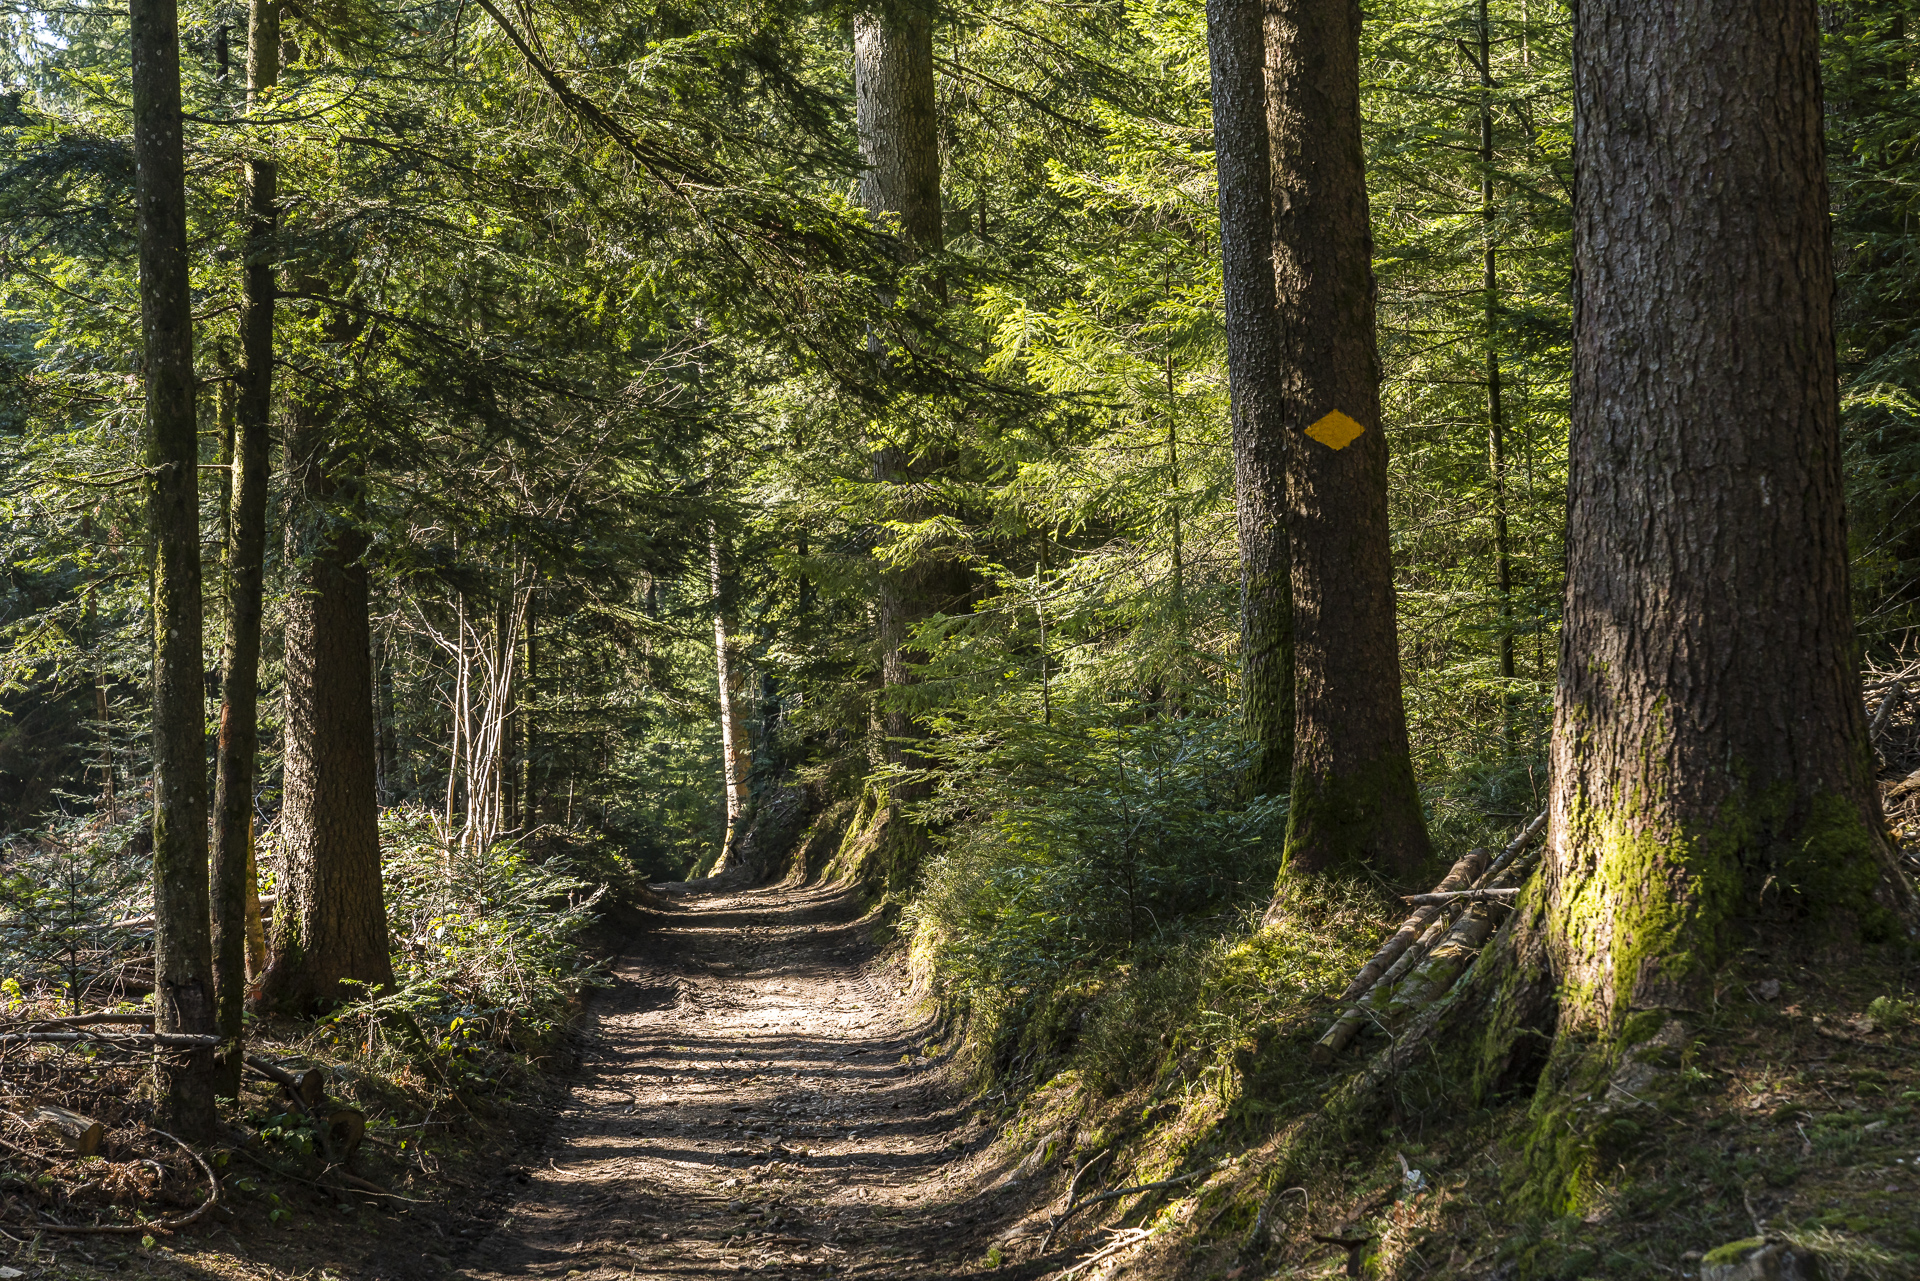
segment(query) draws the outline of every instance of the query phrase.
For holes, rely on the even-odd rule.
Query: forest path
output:
[[[454,1261],[467,1278],[568,1277],[667,1281],[750,1272],[772,1276],[947,1277],[980,1270],[993,1224],[966,1177],[992,1132],[968,1119],[964,1104],[920,1053],[933,1028],[910,1012],[896,983],[879,972],[856,894],[832,885],[730,889],[695,885],[667,887],[680,910],[662,914],[615,967],[615,985],[592,1001],[572,1095],[498,1226]]]

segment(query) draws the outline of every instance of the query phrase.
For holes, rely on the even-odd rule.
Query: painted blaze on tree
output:
[[[1777,953],[1845,947],[1913,924],[1913,895],[1891,860],[1859,689],[1844,531],[1816,10],[1810,0],[1773,0],[1737,13],[1708,4],[1667,9],[1611,0],[1579,6],[1576,41],[1576,263],[1578,279],[1567,596],[1553,747],[1552,827],[1544,872],[1519,914],[1515,956],[1560,985],[1555,1057],[1536,1105],[1536,1174],[1547,1202],[1577,1203],[1589,1159],[1578,1137],[1599,1112],[1645,1097],[1688,1044],[1688,1016],[1707,1008],[1712,974],[1754,941]]]
[[[1387,448],[1381,426],[1371,240],[1359,110],[1359,8],[1349,0],[1273,0],[1266,7],[1267,115],[1272,167],[1273,251],[1286,428],[1294,435],[1287,453],[1296,711],[1294,761],[1286,852],[1289,873],[1365,867],[1395,880],[1412,881],[1432,858],[1413,770],[1402,693],[1387,510]]]

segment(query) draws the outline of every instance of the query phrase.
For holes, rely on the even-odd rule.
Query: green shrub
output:
[[[383,877],[397,991],[335,1013],[335,1024],[402,1014],[404,1035],[427,1039],[429,1049],[448,1053],[476,1035],[503,1044],[542,1042],[560,1025],[581,988],[596,980],[600,968],[582,955],[581,935],[595,920],[594,908],[604,891],[577,877],[562,858],[535,859],[518,840],[502,839],[483,851],[451,848],[436,835],[430,814],[395,808],[382,816]]]
[[[922,892],[909,911],[919,949],[948,991],[985,1019],[999,1057],[1055,1049],[1071,1041],[1112,966],[1181,949],[1189,921],[1268,894],[1277,866],[1285,798],[1246,801],[1238,794],[1248,751],[1231,720],[1197,719],[1061,730],[1035,727],[996,746],[985,768],[976,761],[965,782],[976,818],[962,824],[928,863]]]

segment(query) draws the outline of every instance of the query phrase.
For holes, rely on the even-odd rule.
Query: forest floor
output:
[[[574,1037],[575,1070],[555,1075],[543,1096],[493,1108],[431,1153],[432,1176],[391,1180],[402,1196],[353,1203],[265,1178],[261,1191],[231,1190],[215,1222],[165,1238],[0,1239],[0,1277],[91,1278],[104,1275],[311,1281],[426,1281],[433,1278],[579,1277],[643,1281],[730,1275],[937,1278],[984,1270],[994,1237],[1022,1212],[1039,1185],[1005,1179],[1012,1162],[986,1118],[971,1111],[935,1035],[874,943],[874,922],[851,887],[786,885],[747,889],[699,883],[663,887],[671,906],[621,942],[608,985],[591,998]],[[1000,1270],[1010,1279],[1038,1276],[1073,1260],[1057,1247],[1052,1259]]]
[[[91,1281],[134,1275],[181,1281],[493,1281],[497,1278],[669,1281],[728,1276],[933,1280],[988,1273],[1008,1281],[1105,1281],[1121,1273],[1145,1281],[1348,1275],[1347,1239],[1370,1242],[1369,1275],[1472,1281],[1699,1276],[1703,1252],[1762,1231],[1817,1248],[1835,1275],[1891,1281],[1920,1275],[1920,1021],[1874,998],[1916,991],[1913,963],[1861,958],[1816,969],[1751,955],[1754,983],[1729,986],[1702,1024],[1688,1092],[1609,1131],[1613,1165],[1583,1213],[1549,1221],[1513,1215],[1505,1205],[1527,1129],[1527,1091],[1489,1110],[1408,1111],[1377,1134],[1302,1163],[1288,1152],[1315,1110],[1310,1099],[1340,1079],[1304,1061],[1321,1021],[1311,1018],[1243,1062],[1255,1099],[1236,1109],[1215,1090],[1099,1096],[1069,1071],[1034,1089],[1016,1113],[965,1080],[954,1029],[934,1023],[858,889],[792,883],[751,889],[710,882],[664,887],[666,904],[612,937],[609,981],[582,1009],[567,1062],[553,1062],[517,1093],[473,1097],[470,1114],[406,1129],[433,1136],[412,1154],[363,1147],[354,1169],[393,1190],[384,1198],[330,1191],[236,1149],[226,1171],[227,1201],[209,1221],[165,1239],[31,1236],[0,1230],[0,1281]],[[1072,1171],[1112,1152],[1081,1193],[1188,1169],[1162,1197],[1094,1206],[1041,1252],[1049,1214],[1064,1209]]]

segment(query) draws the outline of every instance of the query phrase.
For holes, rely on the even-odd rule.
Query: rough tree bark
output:
[[[153,544],[151,591],[153,633],[153,869],[155,936],[156,1030],[209,1035],[215,1030],[209,908],[202,634],[202,579],[199,541],[197,412],[188,260],[177,8],[174,0],[130,0],[135,177],[144,373],[148,516]],[[165,1123],[191,1137],[210,1135],[216,1127],[212,1051],[155,1056]]]
[[[277,216],[277,166],[263,155],[246,162],[245,183],[249,205],[249,236],[241,291],[239,325],[242,347],[232,460],[227,567],[229,595],[222,666],[213,833],[213,975],[219,1034],[232,1043],[222,1058],[222,1087],[237,1092],[242,1066],[240,1047],[248,971],[248,896],[252,881],[252,813],[258,739],[258,680],[263,601],[273,350],[274,289],[272,256]],[[277,81],[279,49],[278,0],[252,0],[248,34],[248,104],[251,111]]]
[[[1273,259],[1272,175],[1267,134],[1263,0],[1209,0],[1207,11],[1235,470],[1236,509],[1241,567],[1241,666],[1244,720],[1256,755],[1248,786],[1255,796],[1285,791],[1293,770],[1295,708],[1291,560],[1286,521],[1287,436]]]
[[[891,0],[855,14],[853,31],[857,130],[865,168],[860,185],[862,204],[876,219],[893,225],[904,262],[943,247],[940,159],[932,52],[933,7],[922,0]],[[913,769],[925,763],[911,746],[925,731],[908,709],[905,692],[915,681],[905,651],[914,627],[938,609],[951,575],[942,566],[925,562],[883,569],[879,576],[877,637],[881,653],[880,726],[888,765]],[[913,442],[885,439],[873,453],[874,479],[899,498],[890,514],[900,520],[924,519],[931,511],[914,494],[917,484],[939,471],[946,460],[941,450],[916,448]],[[908,875],[922,854],[923,835],[899,817],[899,806],[923,798],[927,791],[924,783],[895,784],[875,813],[887,815],[880,860],[890,881]]]
[[[1755,941],[1778,956],[1807,955],[1914,928],[1914,895],[1891,859],[1860,695],[1848,594],[1816,7],[1808,0],[1650,8],[1624,0],[1579,5],[1575,40],[1577,301],[1566,602],[1553,740],[1552,818],[1543,872],[1521,905],[1496,1027],[1512,1027],[1557,978],[1554,1054],[1534,1106],[1533,1188],[1544,1204],[1562,1211],[1582,1204],[1601,1117],[1658,1100],[1694,1016],[1711,1008],[1714,973]]]
[[[380,874],[367,567],[362,560],[369,540],[351,519],[357,476],[337,437],[337,400],[330,393],[309,389],[295,396],[286,446],[287,485],[286,558],[292,583],[285,623],[284,795],[281,823],[279,893],[272,925],[271,959],[259,990],[261,1003],[271,1008],[312,1009],[351,995],[343,979],[384,987],[393,983]],[[337,344],[351,339],[353,327],[338,317],[327,325],[328,337]]]
[[[1358,84],[1359,9],[1354,0],[1269,0],[1266,10],[1269,140],[1272,160],[1277,310],[1284,383],[1282,413],[1295,447],[1288,451],[1296,703],[1295,758],[1286,849],[1286,875],[1364,866],[1396,880],[1411,881],[1432,856],[1412,770],[1402,695],[1387,517],[1387,446],[1380,424],[1371,240],[1360,127]]]

